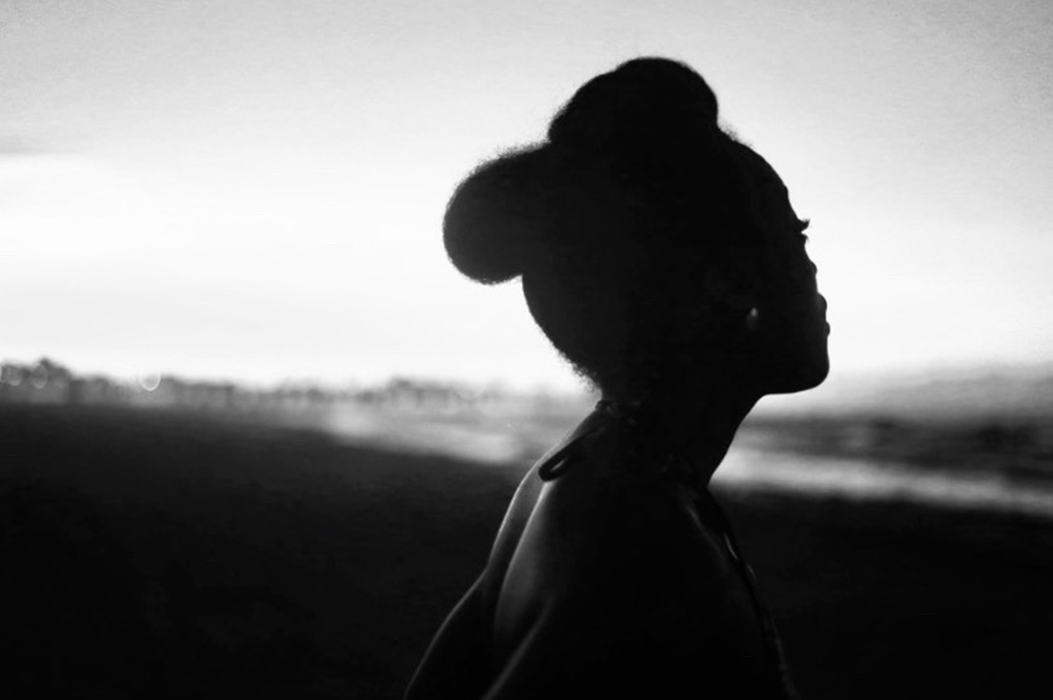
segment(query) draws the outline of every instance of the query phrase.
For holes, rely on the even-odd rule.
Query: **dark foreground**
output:
[[[317,433],[168,413],[0,405],[0,656],[4,661],[0,694],[19,698],[94,691],[110,698],[395,698],[400,693],[433,631],[482,565],[516,479],[513,471],[448,460],[351,448]],[[1048,667],[1053,625],[1053,523],[1019,517],[957,512],[910,506],[740,494],[720,493],[779,622],[799,687],[806,698],[1049,698],[1053,693]]]

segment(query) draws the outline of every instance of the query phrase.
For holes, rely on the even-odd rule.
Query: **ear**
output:
[[[753,285],[747,282],[751,277],[738,269],[729,271],[715,265],[706,265],[703,274],[704,289],[707,296],[714,304],[731,312],[744,315],[757,306],[758,296]]]

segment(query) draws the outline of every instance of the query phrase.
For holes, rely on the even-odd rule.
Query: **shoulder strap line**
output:
[[[604,423],[605,415],[597,410],[588,416],[573,430],[569,433],[553,448],[539,460],[538,475],[543,481],[551,481],[564,473],[573,461],[573,453],[583,439],[595,433]]]

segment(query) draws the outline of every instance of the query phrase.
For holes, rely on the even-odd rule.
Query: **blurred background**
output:
[[[6,619],[1,637],[20,696],[93,688],[127,696],[397,697],[441,619],[482,567],[508,499],[528,465],[587,413],[596,398],[557,357],[529,316],[517,283],[485,288],[460,277],[445,258],[439,225],[452,187],[483,158],[542,137],[549,118],[584,81],[636,55],[662,55],[686,61],[714,86],[725,123],[780,171],[798,215],[811,220],[809,249],[830,307],[832,372],[825,385],[806,394],[765,399],[746,423],[716,480],[785,637],[804,697],[1049,697],[1040,657],[1049,624],[1053,519],[1053,203],[1053,6],[1041,1],[845,2],[413,2],[246,0],[137,3],[126,0],[0,0],[0,361],[0,488]]]

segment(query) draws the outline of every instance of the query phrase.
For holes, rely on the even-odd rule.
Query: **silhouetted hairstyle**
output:
[[[602,388],[644,386],[674,360],[684,344],[682,328],[696,328],[716,352],[732,324],[741,325],[741,316],[725,320],[696,293],[699,260],[729,268],[746,267],[761,238],[749,214],[756,165],[767,163],[719,126],[717,98],[702,77],[686,65],[667,59],[640,57],[586,82],[552,120],[544,142],[508,152],[478,167],[455,189],[444,218],[444,242],[451,261],[465,276],[490,285],[520,276],[530,312],[555,347],[579,372]]]

